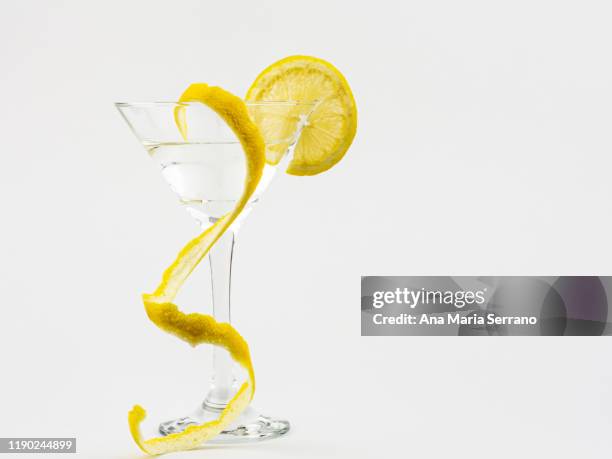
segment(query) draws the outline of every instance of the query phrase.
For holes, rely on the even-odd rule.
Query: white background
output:
[[[148,323],[138,295],[154,288],[163,269],[196,230],[112,105],[112,101],[175,99],[190,82],[207,81],[242,95],[263,66],[296,52],[320,56],[334,63],[350,81],[359,107],[359,132],[345,160],[330,172],[312,178],[280,177],[244,226],[235,265],[234,317],[236,326],[250,342],[258,377],[257,408],[287,418],[294,424],[289,437],[245,447],[211,448],[175,456],[219,458],[520,457],[604,457],[609,455],[612,405],[612,344],[605,338],[478,339],[360,337],[360,275],[612,274],[612,218],[610,168],[612,110],[611,9],[608,2],[523,1],[309,2],[133,1],[10,1],[0,5],[1,236],[0,241],[0,436],[77,436],[81,457],[141,458],[127,431],[126,413],[135,402],[148,408],[151,422],[189,409],[202,398],[210,371],[210,349],[194,350]]]

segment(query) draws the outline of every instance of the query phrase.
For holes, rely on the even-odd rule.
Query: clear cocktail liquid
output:
[[[145,143],[148,152],[161,168],[163,177],[177,195],[183,205],[201,221],[206,218],[217,219],[231,211],[243,192],[246,175],[246,161],[244,152],[239,142],[216,143],[175,142],[171,143]],[[260,194],[266,188],[273,177],[276,167],[266,164],[264,169],[262,178],[255,193],[251,198],[250,205],[257,201]]]

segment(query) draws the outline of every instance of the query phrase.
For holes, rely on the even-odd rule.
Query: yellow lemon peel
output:
[[[260,73],[248,91],[246,97],[247,101],[283,100],[317,103],[301,133],[286,173],[294,175],[316,175],[329,169],[342,159],[355,137],[357,125],[357,107],[350,86],[339,70],[327,61],[311,56],[296,55],[285,58],[269,66]],[[272,130],[281,135],[287,128],[287,124],[272,117],[266,117],[256,121],[263,134]]]
[[[146,415],[146,411],[137,405],[127,414],[130,431],[137,445],[146,453],[153,455],[194,448],[217,435],[236,418],[248,405],[254,394],[255,386],[254,372],[247,343],[229,323],[219,323],[212,316],[197,313],[185,314],[172,302],[185,281],[211,248],[243,210],[259,183],[265,163],[265,144],[258,127],[251,121],[245,104],[241,99],[218,87],[211,87],[201,82],[190,86],[180,98],[180,102],[201,102],[217,113],[235,133],[243,148],[246,157],[247,171],[243,193],[233,210],[221,218],[205,231],[186,245],[163,275],[160,284],[152,294],[144,294],[143,299],[146,312],[150,320],[161,329],[178,337],[193,346],[208,343],[225,348],[236,362],[248,372],[248,378],[216,420],[199,425],[189,426],[182,432],[144,440],[140,432],[140,426]],[[175,111],[175,122],[184,139],[188,135],[184,107],[178,105]]]

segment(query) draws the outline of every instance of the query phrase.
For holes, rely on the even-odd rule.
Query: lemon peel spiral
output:
[[[128,423],[133,439],[143,452],[154,455],[195,448],[222,432],[224,428],[233,422],[248,405],[255,392],[255,379],[248,344],[230,323],[219,323],[212,316],[198,313],[184,314],[173,301],[185,281],[216,242],[226,231],[246,206],[254,192],[261,177],[265,162],[265,143],[257,126],[251,121],[245,104],[241,99],[218,87],[212,87],[202,83],[191,84],[181,97],[179,102],[200,102],[214,111],[228,124],[239,140],[245,153],[247,172],[243,192],[232,211],[221,218],[205,231],[186,245],[163,274],[161,282],[153,293],[143,295],[144,306],[149,319],[162,330],[174,335],[193,346],[206,343],[222,347],[227,350],[235,361],[246,370],[248,377],[216,420],[187,427],[183,432],[143,440],[139,426],[146,417],[146,411],[140,405],[135,405],[128,415]],[[178,105],[175,111],[175,121],[183,137],[187,138],[187,126],[184,114],[184,106]]]

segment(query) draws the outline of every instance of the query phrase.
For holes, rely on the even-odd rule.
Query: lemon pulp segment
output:
[[[293,175],[315,175],[327,170],[340,161],[350,146],[355,136],[357,124],[357,109],[351,89],[343,75],[331,64],[321,59],[308,56],[291,56],[274,63],[261,72],[248,91],[246,97],[247,101],[284,101],[317,102],[316,106],[302,131],[287,172]],[[255,120],[262,132],[276,131],[281,135],[288,128],[284,120],[266,117],[260,120]]]
[[[251,121],[245,104],[241,99],[218,87],[212,87],[202,83],[190,85],[181,97],[180,102],[201,102],[216,112],[231,128],[241,143],[246,157],[247,171],[243,193],[233,209],[182,249],[173,263],[167,268],[157,289],[151,294],[144,294],[143,299],[146,312],[150,320],[161,329],[176,336],[194,346],[204,343],[208,343],[225,348],[236,362],[247,371],[248,378],[216,420],[199,425],[189,426],[182,432],[144,440],[140,432],[140,425],[146,414],[145,410],[137,404],[128,414],[129,427],[134,440],[143,451],[153,455],[194,448],[217,435],[247,407],[254,394],[255,384],[254,372],[247,343],[229,323],[219,323],[211,316],[198,313],[184,314],[173,302],[181,286],[214,244],[219,239],[245,207],[254,192],[261,177],[265,161],[265,145],[258,127]],[[184,107],[177,106],[174,119],[183,137],[187,139],[187,128],[184,115]]]

